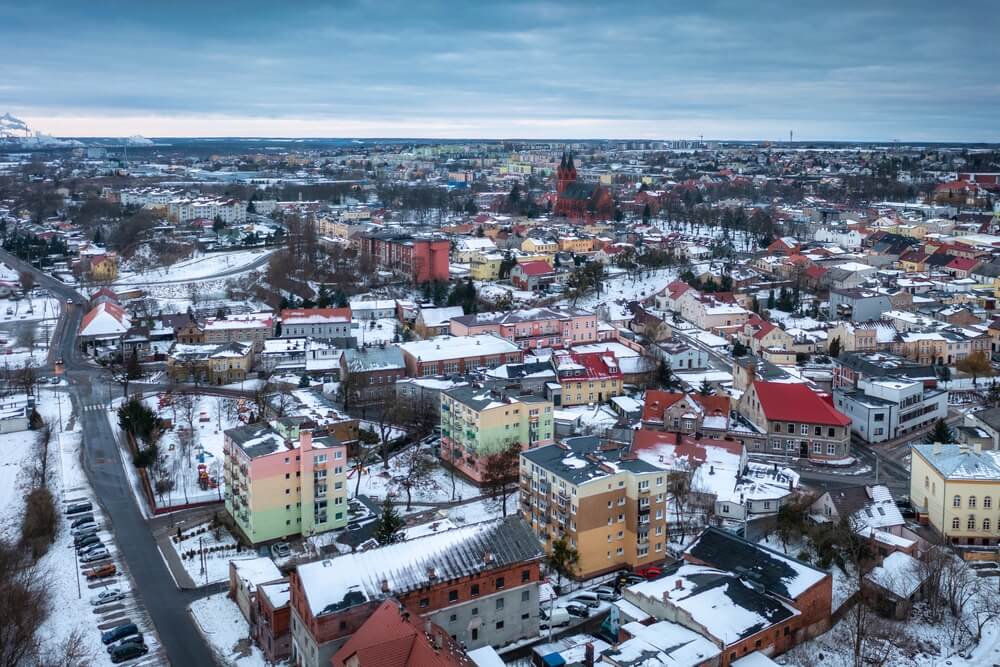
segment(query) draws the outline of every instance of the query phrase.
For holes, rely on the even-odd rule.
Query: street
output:
[[[144,604],[155,626],[165,652],[172,665],[209,665],[215,663],[214,655],[197,630],[187,609],[190,603],[212,591],[181,591],[177,589],[130,488],[124,465],[131,465],[131,461],[123,461],[105,412],[82,410],[83,406],[94,404],[106,405],[109,392],[104,382],[104,369],[89,364],[81,356],[75,342],[75,336],[84,312],[86,300],[77,291],[0,249],[0,259],[17,270],[30,270],[35,274],[37,284],[47,289],[60,300],[63,307],[59,321],[53,333],[48,369],[57,358],[63,360],[69,385],[69,392],[83,428],[83,467],[99,503],[110,519],[120,555],[136,585],[135,597]]]

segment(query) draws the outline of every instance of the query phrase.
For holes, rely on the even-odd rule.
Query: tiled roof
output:
[[[755,381],[754,386],[759,401],[766,418],[772,420],[841,426],[848,426],[851,422],[850,418],[841,413],[806,385],[798,383],[778,383]]]

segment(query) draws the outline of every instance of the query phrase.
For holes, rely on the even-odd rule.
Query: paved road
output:
[[[0,259],[15,269],[34,271],[38,285],[47,289],[63,303],[63,312],[54,334],[50,354],[50,363],[59,357],[64,361],[70,384],[70,393],[77,406],[83,432],[83,466],[98,501],[110,519],[119,553],[136,585],[135,595],[148,610],[170,664],[186,666],[215,664],[214,655],[196,628],[186,608],[191,602],[215,590],[181,591],[176,588],[147,523],[136,504],[116,441],[105,413],[80,410],[83,405],[106,402],[109,391],[102,380],[102,370],[88,364],[79,352],[74,340],[84,309],[85,299],[73,289],[37,270],[0,249]]]

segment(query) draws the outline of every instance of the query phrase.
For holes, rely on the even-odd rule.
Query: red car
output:
[[[96,567],[87,569],[83,571],[84,576],[89,580],[98,579],[116,575],[117,570],[115,564],[111,563]]]
[[[662,568],[654,565],[648,565],[636,570],[637,574],[644,577],[648,580],[653,580],[662,576],[663,572]]]

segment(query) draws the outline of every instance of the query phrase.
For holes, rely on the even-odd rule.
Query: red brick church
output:
[[[609,219],[613,217],[615,206],[610,190],[597,183],[588,183],[577,181],[577,172],[574,165],[572,152],[568,156],[564,154],[557,172],[557,198],[554,211],[556,216],[562,216],[575,220]]]

